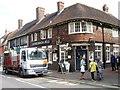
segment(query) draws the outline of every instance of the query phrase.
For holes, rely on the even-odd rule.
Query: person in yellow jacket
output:
[[[97,70],[96,71],[97,65],[97,64],[94,60],[91,60],[90,64],[89,62],[89,70],[91,73],[91,74],[92,81],[96,79],[94,79],[94,74]]]

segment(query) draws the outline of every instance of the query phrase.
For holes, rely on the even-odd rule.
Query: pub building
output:
[[[90,60],[94,59],[98,56],[100,56],[102,61],[103,61],[104,67],[106,67],[108,63],[109,64],[111,60],[110,59],[111,53],[115,53],[114,54],[116,57],[120,52],[119,48],[120,46],[119,38],[120,34],[120,21],[108,12],[108,8],[106,4],[103,7],[103,11],[94,8],[78,3],[75,4],[68,7],[64,8],[64,3],[60,1],[58,3],[57,1],[57,6],[58,10],[55,12],[51,14],[44,15],[45,9],[39,6],[36,10],[36,17],[40,20],[30,28],[27,31],[24,35],[25,36],[26,34],[27,38],[25,41],[27,42],[27,47],[37,47],[46,49],[48,61],[48,68],[51,70],[58,70],[59,64],[60,61],[69,62],[70,64],[70,71],[72,72],[76,71],[80,69],[80,60],[83,56],[84,57],[86,58],[85,63],[86,61],[86,69],[88,69],[88,65]],[[22,37],[22,36],[23,35],[19,36]]]

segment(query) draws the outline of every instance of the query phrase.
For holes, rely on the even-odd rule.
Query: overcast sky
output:
[[[67,7],[76,3],[81,3],[91,7],[93,7],[97,9],[102,10],[102,6],[106,3],[109,8],[109,11],[108,12],[110,13],[117,18],[118,18],[118,3],[120,0],[0,0],[0,37],[4,35],[6,29],[10,31],[16,30],[18,27],[18,19],[22,19],[23,21],[23,25],[35,19],[36,17],[36,9],[38,6],[46,8],[45,9],[45,14],[49,13],[49,14],[53,12],[57,11],[57,2],[59,1],[63,1],[64,3],[64,7]]]

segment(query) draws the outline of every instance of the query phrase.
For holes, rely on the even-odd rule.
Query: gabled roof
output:
[[[52,21],[51,25],[53,25],[66,21],[74,19],[89,19],[97,21],[104,23],[105,23],[116,26],[120,26],[120,21],[116,18],[110,14],[104,12],[99,10],[85,5],[78,3],[76,4],[75,4],[64,9],[63,12],[62,12]]]
[[[14,38],[20,37],[21,36],[26,35],[26,34],[32,26],[34,26],[37,22],[37,20],[34,20],[26,24],[19,30],[17,32],[14,36]]]
[[[1,37],[0,39],[3,39],[3,41],[2,41],[0,46],[4,44],[8,39],[8,38],[11,34],[13,32],[9,32],[9,33]]]
[[[18,30],[14,30],[16,31],[13,31],[8,35],[7,40],[9,40],[13,39]]]
[[[53,19],[55,18],[58,13],[59,12],[55,12],[55,13],[50,14],[46,16],[39,22],[28,31],[28,33],[30,33],[37,30],[47,27],[51,24]]]

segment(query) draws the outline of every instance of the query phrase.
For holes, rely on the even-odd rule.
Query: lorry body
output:
[[[18,53],[16,50],[8,50],[4,52],[4,57],[3,55],[4,59],[3,64],[3,71],[4,69],[5,73],[14,72],[18,73],[18,75],[20,75],[22,77],[30,75],[39,75],[43,74],[42,75],[48,72],[48,66],[47,62],[46,53],[44,49],[36,48],[22,48],[24,49],[20,49]]]

